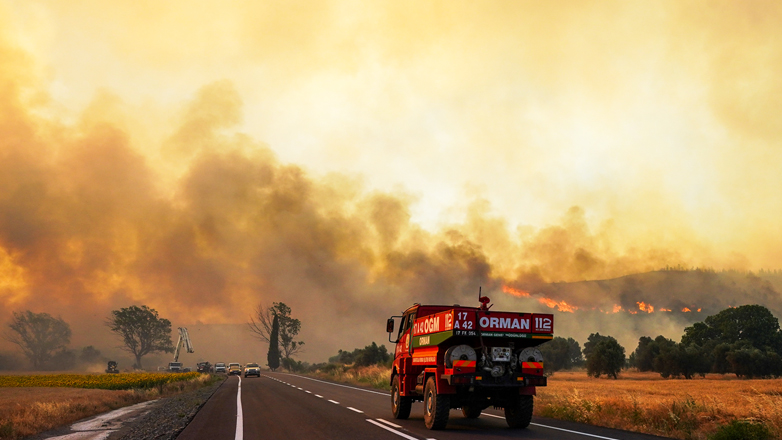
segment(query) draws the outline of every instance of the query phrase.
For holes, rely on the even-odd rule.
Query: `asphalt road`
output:
[[[230,377],[214,394],[180,435],[177,440],[248,439],[333,439],[426,440],[521,438],[532,440],[652,440],[660,437],[535,417],[527,429],[508,429],[502,411],[488,409],[477,419],[465,419],[459,410],[452,410],[446,430],[434,431],[425,428],[422,403],[414,403],[409,420],[395,420],[391,414],[389,393],[347,386],[290,374],[264,372],[260,378],[248,378]]]

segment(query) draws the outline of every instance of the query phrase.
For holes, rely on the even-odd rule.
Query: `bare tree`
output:
[[[248,325],[255,337],[267,343],[271,343],[274,318],[277,317],[279,324],[279,349],[283,358],[289,358],[295,354],[301,352],[303,348],[304,342],[294,340],[301,328],[301,324],[300,320],[291,317],[291,308],[281,302],[274,302],[272,306],[265,307],[261,304],[258,305],[255,312],[255,316],[251,316]]]
[[[9,326],[12,331],[6,334],[6,339],[20,347],[35,369],[41,369],[54,357],[56,351],[64,352],[70,341],[71,331],[69,324],[60,318],[55,318],[47,313],[34,313],[29,310],[21,313],[13,312],[13,318]]]

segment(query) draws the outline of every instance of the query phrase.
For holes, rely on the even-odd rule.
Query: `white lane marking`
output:
[[[384,419],[378,418],[376,420],[386,424],[395,428],[402,428],[402,426],[400,425],[395,424]]]
[[[298,390],[304,390],[300,387],[297,387]]]
[[[409,440],[420,440],[416,438],[403,433],[382,424],[375,421],[371,419],[366,419],[366,421],[379,427]]]
[[[293,375],[294,377],[310,380],[327,384],[342,387],[348,388],[365,392],[386,396],[390,396],[390,393],[386,393],[355,387],[339,384],[337,384],[330,382],[320,380],[304,376]],[[284,374],[289,374],[287,373],[281,373]]]
[[[355,412],[359,413],[363,413],[363,411],[357,409],[352,407],[347,407],[347,409],[348,409]]]
[[[307,390],[305,390],[306,393],[311,394],[312,394],[311,391]]]
[[[608,437],[592,434],[576,431],[566,429],[552,426],[535,423],[530,423],[531,425],[550,429],[557,430],[580,435],[606,440],[619,440],[615,438]],[[496,418],[505,419],[504,417],[486,413],[482,414],[484,415]]]
[[[237,416],[235,432],[235,440],[243,440],[243,415],[241,397],[241,377],[239,377],[239,381],[237,391]]]
[[[323,398],[323,396],[316,394],[314,395],[319,398]]]
[[[328,402],[332,402],[331,403],[339,405],[339,402],[332,400],[328,400]]]

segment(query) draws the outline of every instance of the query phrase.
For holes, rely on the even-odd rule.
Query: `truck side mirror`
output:
[[[389,318],[387,321],[387,325],[386,330],[387,328],[387,333],[392,333],[394,330],[394,320],[393,318]]]

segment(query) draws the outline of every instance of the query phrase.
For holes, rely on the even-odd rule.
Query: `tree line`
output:
[[[676,377],[692,378],[696,375],[704,376],[708,373],[733,374],[739,377],[754,378],[782,377],[782,333],[778,320],[766,307],[759,305],[745,305],[726,309],[686,328],[679,343],[661,335],[654,338],[642,336],[635,351],[626,359],[625,350],[614,337],[592,333],[581,351],[576,340],[557,337],[539,347],[544,356],[544,369],[550,373],[559,370],[585,366],[588,374],[595,377],[605,375],[615,378],[623,368],[634,367],[641,371],[658,372],[663,378]]]
[[[70,325],[60,317],[54,317],[46,312],[36,313],[29,310],[21,312],[13,312],[11,321],[4,335],[5,339],[17,345],[35,370],[72,370],[78,363],[91,364],[98,362],[106,362],[107,358],[102,355],[100,351],[91,345],[84,347],[79,351],[68,348],[72,334]],[[110,331],[122,339],[123,344],[120,348],[132,354],[135,359],[134,368],[142,369],[142,357],[150,353],[163,352],[171,353],[175,350],[171,339],[171,324],[169,320],[159,317],[157,311],[146,306],[133,306],[112,311],[105,322]],[[5,367],[15,367],[10,364]]]

